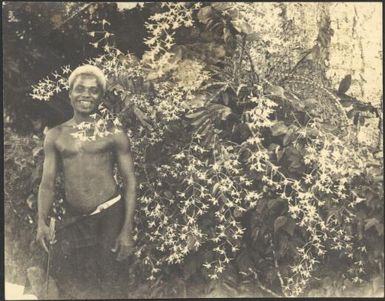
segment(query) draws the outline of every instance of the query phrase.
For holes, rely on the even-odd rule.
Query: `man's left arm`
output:
[[[118,251],[117,260],[123,260],[133,252],[134,242],[132,236],[134,217],[136,202],[136,181],[134,171],[134,166],[130,148],[129,140],[126,134],[124,132],[116,134],[116,151],[117,161],[120,173],[123,179],[124,189],[125,217],[122,229],[116,240],[115,251]]]

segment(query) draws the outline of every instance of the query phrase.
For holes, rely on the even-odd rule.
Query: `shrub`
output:
[[[102,123],[107,120],[123,126],[130,138],[138,182],[138,204],[135,219],[136,259],[131,267],[136,279],[147,278],[146,288],[152,287],[154,297],[186,294],[177,283],[205,279],[212,286],[218,280],[228,294],[257,294],[255,284],[264,294],[290,296],[313,294],[345,294],[358,284],[368,283],[376,275],[384,272],[382,263],[383,216],[382,159],[372,146],[357,143],[357,112],[368,115],[378,113],[375,108],[346,95],[349,86],[340,86],[340,94],[333,91],[325,74],[325,61],[332,31],[326,12],[311,50],[314,60],[308,61],[287,54],[293,45],[287,39],[282,47],[280,38],[295,31],[276,20],[278,26],[271,31],[265,27],[256,27],[272,12],[260,10],[261,18],[256,25],[250,21],[259,8],[245,3],[234,4],[214,3],[210,5],[174,3],[162,3],[162,10],[151,16],[146,26],[150,36],[145,42],[150,47],[141,60],[106,43],[103,47],[105,54],[87,61],[102,68],[109,79],[105,102],[99,108]],[[33,87],[32,98],[48,100],[58,91],[67,89],[65,77],[70,70],[66,67],[51,80],[42,81]],[[78,138],[95,139],[80,128]],[[100,124],[86,125],[95,131]],[[197,39],[193,42],[185,37],[189,35]],[[352,106],[347,114],[345,104]],[[283,9],[278,3],[273,9]]]

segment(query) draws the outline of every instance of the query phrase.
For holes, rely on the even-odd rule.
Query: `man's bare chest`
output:
[[[89,141],[83,141],[80,139],[72,137],[69,132],[65,132],[60,135],[56,142],[56,147],[58,151],[62,158],[64,158],[90,156],[94,157],[94,156],[110,154],[113,150],[113,140],[109,137],[104,137]]]

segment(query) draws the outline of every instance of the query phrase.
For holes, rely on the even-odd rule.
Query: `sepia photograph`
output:
[[[4,200],[4,300],[244,298],[384,297],[383,68],[383,36],[382,2],[91,2],[2,1]]]

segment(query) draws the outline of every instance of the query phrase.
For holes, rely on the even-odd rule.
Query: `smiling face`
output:
[[[102,90],[98,83],[97,78],[93,75],[79,75],[75,80],[69,95],[71,102],[73,108],[75,112],[75,114],[88,115],[92,114],[97,108],[101,101],[102,94]]]

